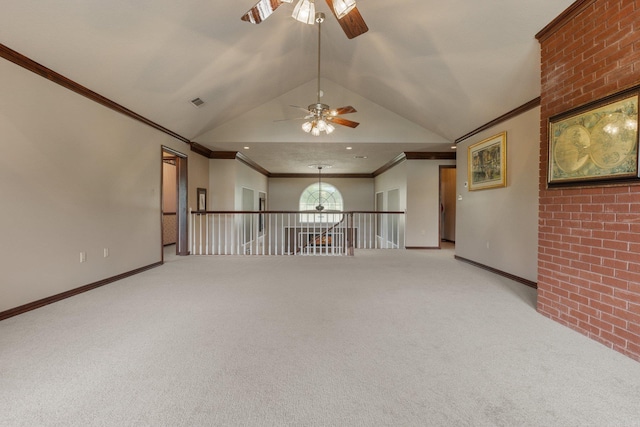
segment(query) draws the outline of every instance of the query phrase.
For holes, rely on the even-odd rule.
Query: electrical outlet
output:
[[[486,248],[489,249],[490,247],[490,243],[488,240],[486,243]]]
[[[104,248],[103,250],[103,254],[104,258],[107,258],[109,255],[109,250],[108,248]]]
[[[80,251],[80,263],[82,263],[86,262],[86,252],[82,251],[81,253]]]

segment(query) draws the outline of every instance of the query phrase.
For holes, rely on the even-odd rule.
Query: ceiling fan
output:
[[[301,119],[308,120],[301,126],[304,131],[318,137],[323,131],[330,135],[334,130],[334,124],[355,128],[360,124],[354,121],[348,120],[338,116],[358,112],[353,106],[346,106],[334,109],[332,109],[326,104],[320,102],[320,98],[322,94],[320,86],[321,43],[321,27],[325,17],[324,13],[319,12],[315,16],[315,20],[318,24],[318,67],[317,90],[317,100],[315,104],[309,105],[306,109],[302,107],[292,105],[292,107],[300,109],[308,114]]]
[[[368,28],[356,6],[356,0],[326,0],[327,4],[339,23],[348,38],[352,39],[368,31]],[[284,3],[292,3],[294,0],[259,0],[254,6],[241,17],[242,20],[255,24],[259,24],[270,16],[278,7]],[[293,12],[293,17],[298,20],[313,25],[315,16],[315,7],[314,0],[299,0]]]

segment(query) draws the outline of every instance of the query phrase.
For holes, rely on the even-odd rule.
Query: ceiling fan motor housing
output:
[[[327,104],[319,103],[315,103],[317,104],[312,104],[308,106],[308,110],[316,116],[318,117],[322,117],[328,114],[330,110],[330,108]]]

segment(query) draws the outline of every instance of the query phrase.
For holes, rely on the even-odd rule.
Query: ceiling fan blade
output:
[[[352,127],[350,128],[355,128],[360,124],[357,122],[338,117],[332,117],[327,119],[333,123],[338,124],[345,126]]]
[[[326,0],[327,4],[338,21],[343,30],[348,38],[352,39],[368,31],[368,28],[364,20],[356,7],[355,7],[345,16],[341,19],[338,19],[333,6],[333,0]]]
[[[306,116],[304,117],[299,117],[283,119],[274,120],[274,122],[279,122],[297,120],[307,120],[315,116]]]
[[[254,6],[241,17],[241,20],[255,24],[259,24],[270,16],[283,2],[280,0],[259,0]]]
[[[344,106],[346,107],[342,107],[335,109],[337,115],[341,115],[345,114],[356,113],[357,111],[354,107],[350,106]]]
[[[308,113],[310,113],[309,109],[307,108],[306,108],[299,106],[293,105],[289,105],[289,106],[294,108],[299,109]]]

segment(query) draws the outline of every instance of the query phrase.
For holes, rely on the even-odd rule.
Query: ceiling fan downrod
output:
[[[323,207],[322,202],[321,195],[322,197],[321,180],[321,174],[322,166],[318,165],[319,180],[318,195],[318,205],[316,206],[316,210],[320,212],[320,211],[324,210],[324,205]]]
[[[315,20],[318,24],[318,42],[317,65],[317,102],[308,106],[307,110],[310,114],[304,118],[309,120],[302,124],[303,131],[309,133],[314,136],[319,136],[323,131],[329,136],[335,129],[334,124],[338,124],[354,128],[360,124],[337,116],[343,114],[347,114],[356,112],[355,108],[348,106],[337,109],[331,109],[328,105],[321,102],[322,91],[321,88],[321,31],[322,23],[325,19],[324,13],[320,12],[315,14]]]
[[[322,22],[324,21],[325,17],[324,13],[318,12],[315,19],[318,24],[318,49],[317,72],[317,105],[321,105],[320,99],[321,95],[320,79],[321,71],[321,32]]]

